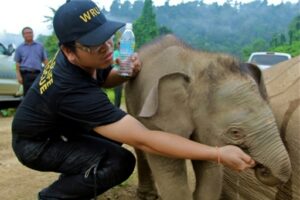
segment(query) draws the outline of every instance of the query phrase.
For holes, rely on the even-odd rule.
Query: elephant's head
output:
[[[192,137],[197,141],[214,146],[219,146],[230,144],[238,146],[248,153],[258,163],[256,173],[258,179],[268,185],[274,185],[280,182],[287,182],[291,173],[291,167],[288,154],[280,137],[273,114],[268,103],[261,72],[255,65],[241,64],[230,56],[200,52],[191,49],[179,42],[172,36],[167,36],[155,44],[142,50],[140,55],[143,63],[143,68],[138,77],[127,86],[128,97],[127,101],[133,105],[128,105],[128,110],[133,113],[141,119],[150,118],[154,119],[155,115],[166,115],[158,120],[171,120],[181,130],[177,132],[193,132]],[[136,94],[129,94],[138,91],[141,98],[135,98]],[[167,121],[158,127],[165,131],[164,125]]]
[[[283,182],[287,182],[291,173],[291,167],[288,155],[280,136],[274,117],[267,100],[267,96],[261,72],[255,65],[249,64],[241,64],[229,58],[220,58],[200,73],[193,72],[196,75],[191,77],[191,109],[193,112],[193,118],[199,140],[212,145],[222,145],[229,144],[239,146],[253,158],[257,163],[255,170],[256,177],[263,183],[267,185],[273,186]]]

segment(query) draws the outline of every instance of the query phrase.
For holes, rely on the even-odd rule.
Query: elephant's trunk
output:
[[[255,173],[258,180],[265,184],[270,186],[274,186],[279,184],[283,182],[287,182],[289,180],[291,173],[291,165],[289,157],[286,149],[285,148],[283,143],[280,138],[278,133],[274,132],[270,134],[264,134],[260,136],[262,137],[257,138],[256,142],[259,142],[257,147],[250,150],[250,154],[257,163],[258,163],[255,169]]]
[[[271,170],[260,164],[257,164],[255,168],[255,175],[258,180],[266,185],[270,186],[274,186],[278,185],[282,183],[282,181],[274,176],[272,174]]]

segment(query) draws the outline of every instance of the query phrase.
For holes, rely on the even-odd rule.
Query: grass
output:
[[[114,104],[115,95],[114,94],[114,90],[113,88],[111,89],[103,89],[104,91],[107,95],[111,103]],[[125,103],[124,88],[122,91],[121,105],[124,105]]]
[[[14,115],[16,111],[16,109],[14,108],[10,108],[8,109],[4,109],[0,110],[0,115],[3,117],[10,117]]]

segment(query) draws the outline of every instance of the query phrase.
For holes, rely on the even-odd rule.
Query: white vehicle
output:
[[[20,103],[22,94],[22,87],[18,82],[16,76],[15,63],[13,59],[15,50],[13,46],[14,45],[8,45],[8,47],[7,47],[1,43],[0,44],[0,109],[8,108],[11,107],[15,107]]]
[[[255,64],[262,70],[266,69],[278,63],[291,59],[291,55],[286,53],[272,52],[255,52],[251,54],[248,60],[249,63],[251,63]]]

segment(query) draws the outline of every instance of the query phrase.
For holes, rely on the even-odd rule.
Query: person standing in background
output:
[[[122,84],[115,87],[114,88],[114,105],[118,107],[120,107],[121,103],[122,93],[123,85]],[[114,62],[113,69],[117,71],[119,70],[119,60],[118,60],[120,56],[120,41],[117,41],[115,50],[114,51],[113,56]]]
[[[48,61],[45,49],[44,49],[43,45],[33,40],[33,32],[32,28],[28,27],[24,27],[22,30],[22,35],[24,39],[24,43],[18,46],[16,50],[14,59],[16,63],[16,75],[19,83],[23,85],[24,97],[36,78],[42,70],[42,62],[45,66],[48,62]]]

